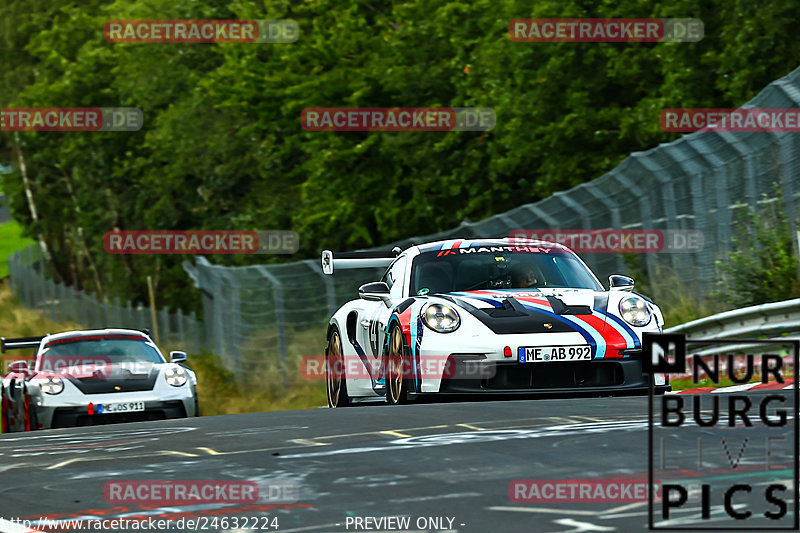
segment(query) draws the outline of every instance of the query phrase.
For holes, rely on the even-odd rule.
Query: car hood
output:
[[[608,293],[603,291],[595,291],[587,289],[558,289],[522,289],[462,291],[449,293],[442,296],[448,296],[460,302],[465,302],[474,307],[481,309],[501,307],[503,301],[510,297],[521,302],[539,303],[550,308],[559,308],[559,301],[570,308],[581,307],[573,311],[585,311],[588,306],[589,311],[599,303],[606,312]],[[588,314],[573,312],[572,314]]]
[[[510,289],[506,290],[485,290],[465,291],[434,295],[430,299],[444,300],[456,305],[476,318],[496,334],[563,333],[576,332],[582,335],[586,343],[597,347],[597,353],[606,354],[606,347],[621,349],[640,348],[639,337],[632,328],[611,310],[615,309],[620,298],[629,293],[598,291],[587,289]]]
[[[134,369],[120,368],[114,368],[109,372],[90,373],[77,371],[63,372],[57,375],[69,381],[85,394],[93,394],[123,392],[146,391],[153,389],[163,364],[150,364],[145,368]]]

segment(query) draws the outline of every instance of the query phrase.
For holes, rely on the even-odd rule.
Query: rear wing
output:
[[[0,353],[4,353],[8,350],[34,348],[38,347],[41,342],[45,337],[41,335],[40,337],[36,337],[14,338],[8,339],[0,337]]]
[[[372,251],[335,253],[329,250],[324,250],[322,253],[321,262],[323,273],[331,276],[334,272],[334,268],[341,269],[376,268],[389,267],[402,250],[397,246],[390,252],[373,252]]]

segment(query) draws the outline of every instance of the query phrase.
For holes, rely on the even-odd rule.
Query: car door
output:
[[[395,304],[402,300],[403,284],[406,262],[406,255],[401,255],[389,267],[381,280],[389,286],[392,305],[387,305],[383,302],[370,302],[376,304],[368,309],[364,309],[365,313],[359,316],[359,342],[363,347],[372,370],[371,375],[381,379],[381,372],[376,372],[381,366],[381,358],[386,340],[386,326],[392,310]]]

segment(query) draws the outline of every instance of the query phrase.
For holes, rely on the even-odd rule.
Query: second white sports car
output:
[[[186,360],[185,352],[172,352],[170,362],[166,360],[147,332],[127,329],[104,329],[65,332],[33,338],[0,339],[0,350],[36,348],[36,353],[30,361],[14,361],[9,364],[9,373],[2,379],[2,418],[4,431],[18,431],[197,416],[198,408],[195,373],[183,364]]]

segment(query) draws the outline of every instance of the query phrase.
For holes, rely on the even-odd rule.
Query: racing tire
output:
[[[38,418],[35,405],[31,401],[31,397],[23,392],[25,400],[24,401],[24,419],[25,431],[35,431],[39,429],[38,422]]]
[[[387,404],[392,405],[408,404],[408,398],[409,380],[407,376],[410,363],[409,353],[405,346],[402,332],[399,326],[394,326],[390,332],[388,348],[386,371],[386,392],[385,399]]]
[[[325,355],[326,382],[328,405],[329,408],[336,408],[347,407],[351,405],[350,399],[347,392],[347,387],[346,378],[344,370],[344,360],[340,334],[337,328],[334,328],[329,337]]]
[[[8,420],[8,401],[5,396],[5,394],[2,394],[2,400],[0,400],[0,433],[9,433],[10,431]],[[2,393],[1,388],[0,393]]]

